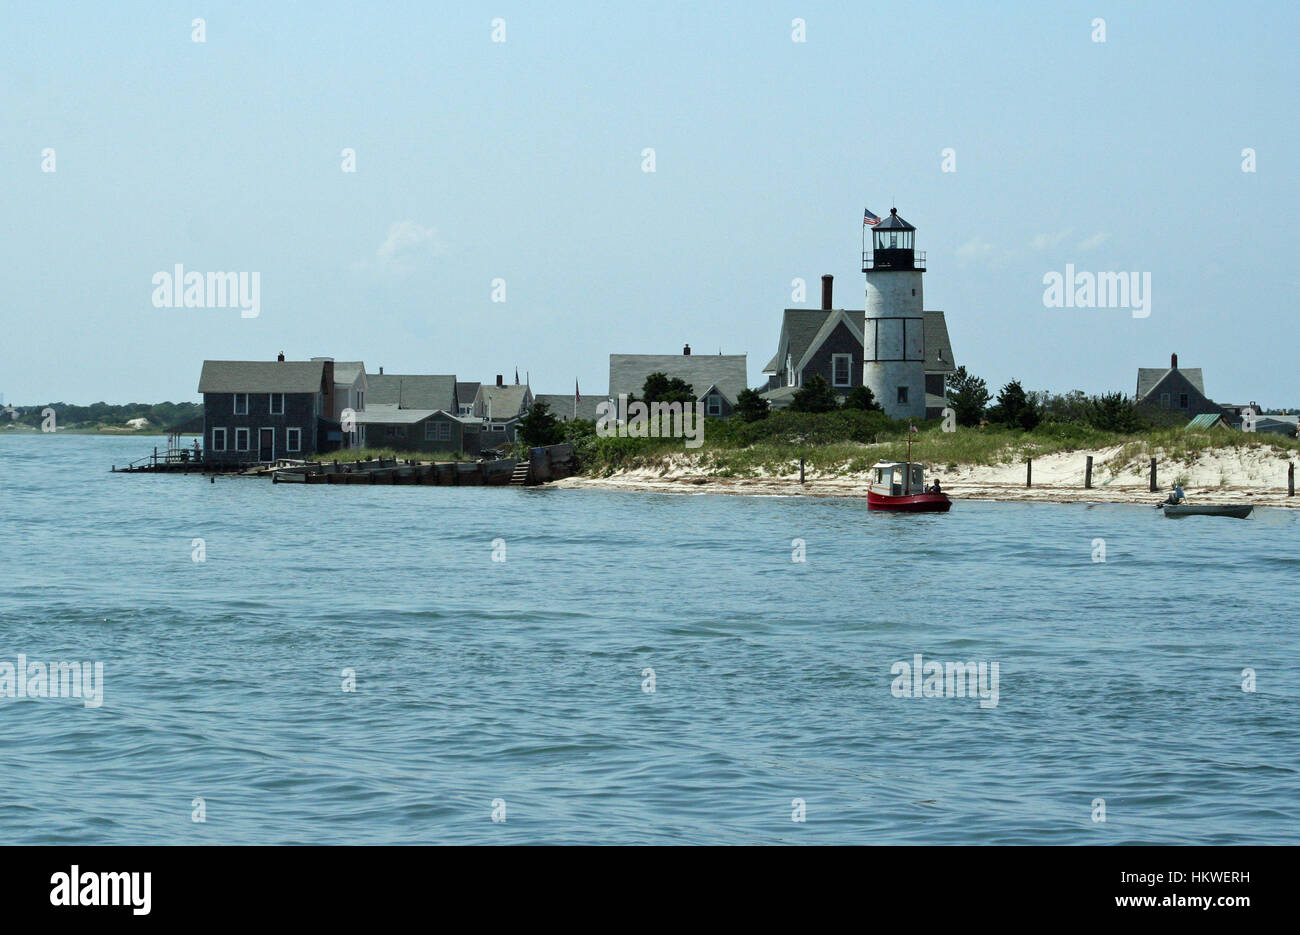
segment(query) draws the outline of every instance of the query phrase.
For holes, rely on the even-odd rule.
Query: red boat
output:
[[[882,462],[874,465],[872,479],[867,492],[868,509],[903,512],[947,512],[951,506],[951,501],[946,494],[926,492],[924,481],[924,465],[916,462]]]

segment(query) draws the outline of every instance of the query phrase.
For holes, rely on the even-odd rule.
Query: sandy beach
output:
[[[953,470],[927,470],[927,482],[937,476],[945,492],[955,499],[1038,502],[1156,503],[1178,477],[1184,478],[1184,489],[1189,501],[1207,503],[1251,503],[1262,506],[1300,507],[1300,497],[1287,497],[1287,461],[1261,449],[1222,448],[1206,451],[1193,461],[1158,460],[1158,480],[1162,494],[1150,493],[1147,462],[1127,464],[1117,472],[1107,463],[1121,451],[1116,447],[1090,451],[1062,452],[1033,459],[1033,486],[1027,489],[1025,462],[990,465],[959,465]],[[712,476],[694,457],[682,455],[670,459],[667,466],[614,472],[610,477],[573,477],[555,482],[558,487],[663,492],[865,498],[868,480],[866,472],[823,475],[809,470],[801,486],[796,465],[791,474],[765,474],[745,478]],[[1092,489],[1083,487],[1086,456],[1094,458]]]

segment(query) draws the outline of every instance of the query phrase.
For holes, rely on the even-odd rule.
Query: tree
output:
[[[870,388],[864,385],[853,387],[847,396],[843,404],[843,409],[853,409],[869,411],[883,411],[883,407],[877,402]]]
[[[694,403],[696,399],[693,390],[693,386],[676,377],[670,378],[660,371],[648,375],[643,385],[642,401],[648,404],[653,402],[670,403]]]
[[[747,388],[738,394],[734,411],[746,422],[755,422],[767,417],[770,410],[770,403],[755,390]]]
[[[1143,426],[1133,400],[1119,391],[1094,397],[1089,400],[1087,415],[1087,423],[1095,428],[1106,431],[1121,433],[1129,433],[1137,431]]]
[[[519,423],[517,437],[531,447],[537,447],[558,444],[564,440],[564,431],[562,423],[549,411],[549,406],[542,402],[535,402],[527,414]]]
[[[837,398],[826,380],[820,375],[815,375],[795,392],[790,406],[791,410],[799,412],[819,413],[832,411],[838,408]]]
[[[949,397],[950,404],[955,411],[957,423],[962,426],[971,427],[979,426],[991,396],[984,380],[969,373],[964,366],[960,366],[948,377]]]
[[[1026,392],[1018,380],[1012,380],[999,391],[997,403],[988,413],[991,420],[1000,422],[1008,426],[1031,430],[1041,421],[1041,414],[1033,399]]]

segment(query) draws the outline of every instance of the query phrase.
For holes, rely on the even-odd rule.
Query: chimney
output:
[[[685,344],[682,352],[684,356],[690,356],[691,350],[689,344]]]
[[[821,306],[822,310],[831,310],[833,307],[833,276],[830,274],[825,274],[821,276],[822,282],[822,302]]]
[[[1171,361],[1170,368],[1176,370],[1178,367],[1178,358],[1176,353],[1171,353]]]
[[[497,373],[496,378],[496,387],[503,387],[503,375]]]
[[[379,366],[379,375],[383,375],[384,374],[384,370],[383,366]]]
[[[285,355],[283,351],[278,354],[277,361],[280,362],[285,362]]]

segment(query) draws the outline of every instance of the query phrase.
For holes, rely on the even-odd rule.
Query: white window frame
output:
[[[276,415],[283,415],[285,411],[285,393],[269,393],[269,414]],[[276,400],[278,396],[279,402],[279,409],[276,408]]]
[[[709,394],[706,400],[706,415],[713,416],[720,416],[722,412],[722,402],[721,397],[717,394]]]
[[[837,353],[832,355],[831,368],[832,366],[832,386],[837,387],[848,387],[852,385],[852,354],[846,353]],[[843,383],[836,378],[836,363],[841,359],[845,361],[844,368],[844,378]]]
[[[297,453],[302,451],[302,429],[299,427],[286,427],[286,453]],[[293,441],[295,434],[298,437],[296,443]]]
[[[247,452],[249,449],[250,428],[245,427],[237,427],[234,431],[235,441],[234,450]],[[240,440],[241,432],[243,435],[243,441],[241,445]]]
[[[233,393],[233,413],[236,415],[248,415],[249,394],[245,393]],[[241,397],[243,405],[240,405]]]
[[[223,427],[214,427],[212,430],[212,450],[215,452],[225,452],[227,449],[227,429]],[[218,436],[221,442],[218,445]]]

